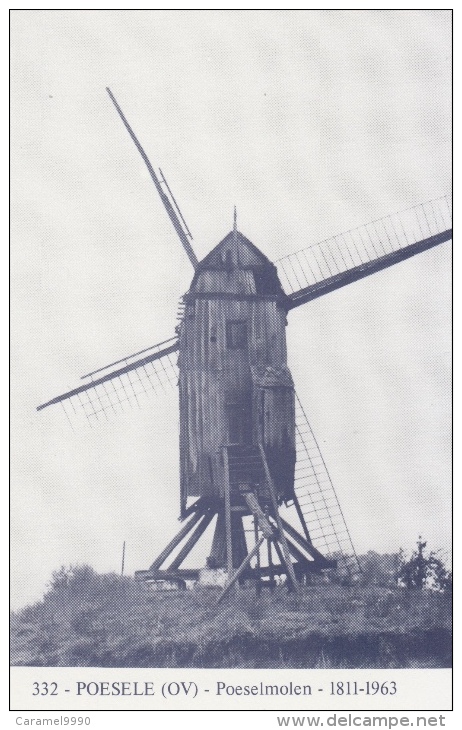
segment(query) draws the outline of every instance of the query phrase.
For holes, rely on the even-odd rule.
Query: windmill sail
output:
[[[452,218],[449,195],[375,221],[331,238],[284,257],[276,262],[281,283],[289,297],[291,309],[413,256],[451,239],[452,235]]]
[[[340,576],[351,578],[360,573],[360,567],[335,490],[317,442],[299,399],[296,394],[295,403],[296,443],[297,457],[295,475],[295,494],[301,509],[313,546],[326,557],[335,559]]]
[[[73,416],[84,415],[90,423],[94,420],[106,419],[110,411],[114,412],[123,409],[125,405],[137,405],[140,398],[151,391],[164,390],[178,381],[177,361],[178,339],[174,337],[166,341],[99,369],[83,377],[90,378],[89,382],[50,400],[37,408],[38,411],[55,404],[61,404],[70,420]]]
[[[161,178],[173,202],[172,204],[162,188],[161,182],[157,176],[145,151],[141,145],[110,89],[106,88],[108,94],[123,123],[140,154],[148,170],[163,204],[179,238],[194,268],[197,267],[198,261],[189,239],[192,237],[183,217],[176,201],[161,170],[160,169]],[[178,217],[177,211],[180,217]]]

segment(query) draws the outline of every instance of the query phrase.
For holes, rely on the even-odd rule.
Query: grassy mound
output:
[[[12,615],[11,628],[12,664],[34,666],[165,667],[406,667],[450,667],[451,647],[451,595],[396,588],[319,585],[303,588],[300,596],[289,595],[282,586],[272,594],[265,590],[258,599],[253,588],[242,589],[220,605],[216,605],[217,592],[213,589],[197,588],[190,591],[155,592],[129,578],[113,574],[99,575],[86,566],[56,572],[43,600]]]

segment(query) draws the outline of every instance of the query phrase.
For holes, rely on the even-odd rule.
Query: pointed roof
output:
[[[198,265],[189,291],[191,293],[202,289],[206,272],[222,272],[221,276],[215,277],[219,290],[226,282],[225,291],[231,284],[231,280],[237,277],[236,281],[243,281],[242,277],[250,276],[252,281],[251,289],[258,295],[266,295],[282,297],[285,301],[286,297],[279,280],[276,267],[254,244],[234,227],[209,253]],[[211,282],[209,275],[206,288],[210,291],[209,287]],[[222,285],[218,285],[218,280],[222,280]],[[226,277],[222,279],[225,271]],[[238,292],[242,287],[238,286]]]
[[[229,232],[199,263],[195,272],[205,269],[222,268],[223,266],[223,253],[237,243],[240,255],[239,268],[244,268],[261,265],[274,266],[270,260],[247,238],[241,232],[236,229]]]

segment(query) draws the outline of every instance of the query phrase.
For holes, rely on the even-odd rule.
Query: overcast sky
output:
[[[100,571],[119,570],[123,540],[127,541],[126,572],[146,568],[179,527],[178,412],[175,389],[95,428],[69,429],[58,407],[37,413],[35,406],[76,385],[82,374],[173,335],[178,297],[188,288],[192,271],[141,160],[104,91],[110,86],[155,166],[162,166],[193,234],[196,253],[200,259],[231,229],[233,205],[237,204],[239,229],[272,259],[374,219],[451,192],[450,11],[18,11],[12,11],[13,339],[13,601],[16,607],[39,597],[52,571],[63,564],[88,562]],[[289,362],[297,389],[323,453],[357,551],[410,549],[421,533],[433,548],[447,548],[450,528],[450,244],[446,244],[290,312],[288,332]]]

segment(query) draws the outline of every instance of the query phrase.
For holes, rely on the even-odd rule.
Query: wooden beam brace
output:
[[[308,543],[289,523],[282,518],[280,518],[283,529],[287,532],[290,537],[302,547],[313,559],[317,560],[321,563],[329,563],[329,560],[312,545],[312,543]]]
[[[255,568],[257,582],[256,587],[257,595],[260,595],[261,591],[261,574],[260,567],[261,569],[260,554],[260,550],[258,547],[256,554],[256,570]],[[254,515],[254,532],[255,544],[257,545],[259,538],[259,528],[258,517]]]
[[[311,539],[305,519],[298,498],[295,493],[293,497],[293,502],[303,530],[307,541],[310,545],[312,543]]]
[[[159,569],[162,564],[168,557],[175,548],[186,536],[201,518],[203,514],[203,512],[199,510],[193,516],[166,547],[151,565],[149,570],[152,571]]]
[[[187,508],[183,512],[179,519],[182,522],[188,517],[199,509],[203,508],[204,498],[205,497],[201,497],[193,503]]]
[[[210,511],[205,513],[201,522],[197,526],[183,547],[167,569],[168,570],[174,570],[178,568],[194,547],[209,525],[214,515],[214,512]]]
[[[186,580],[197,580],[199,576],[199,569],[192,569],[180,568],[174,571],[160,570],[153,571],[145,570],[135,571],[135,580],[174,580],[180,578]]]
[[[240,566],[228,582],[221,593],[218,599],[217,603],[220,603],[230,590],[239,578],[249,564],[253,557],[258,551],[265,538],[263,535],[258,541],[250,553],[246,557]]]
[[[297,561],[298,565],[303,568],[309,566],[308,570],[309,569],[311,573],[315,568],[315,567],[320,568],[318,561],[309,561],[303,553],[299,549],[291,540],[287,540],[288,546],[290,552]]]
[[[277,563],[273,563],[272,568],[272,574],[269,567],[270,566],[260,566],[260,572],[262,577],[279,576],[287,573],[286,569],[283,563],[281,564]],[[302,564],[297,563],[293,563],[295,573],[298,578],[299,573],[319,572],[319,566],[316,565],[314,561],[308,561]],[[256,569],[248,566],[245,571],[241,576],[241,578],[256,579]],[[275,546],[276,542],[271,544]]]
[[[231,500],[230,487],[229,472],[228,451],[225,446],[223,449],[223,461],[224,493],[225,515],[226,554],[227,558],[227,570],[229,579],[231,579],[233,572],[232,534],[231,511]]]
[[[273,505],[274,516],[276,520],[278,528],[278,533],[277,540],[280,540],[284,563],[286,567],[289,580],[295,592],[298,592],[298,583],[294,571],[286,539],[284,533],[281,519],[278,508],[276,492],[271,474],[267,463],[266,456],[263,446],[260,441],[259,448],[263,464],[266,478],[270,493]]]
[[[248,492],[243,495],[247,503],[249,508],[253,514],[259,525],[265,537],[271,539],[274,537],[274,532],[265,514],[261,508],[255,494]]]

